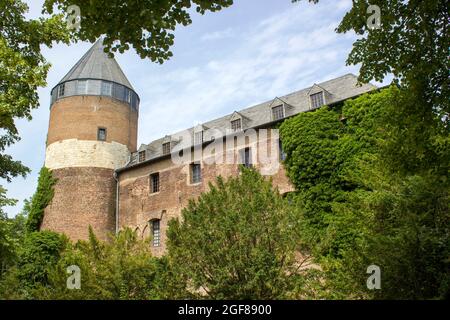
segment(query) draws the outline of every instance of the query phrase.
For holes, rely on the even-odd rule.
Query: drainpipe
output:
[[[116,198],[115,217],[115,231],[116,235],[118,234],[119,230],[119,182],[117,170],[116,172],[115,170],[113,176],[116,182]]]
[[[118,173],[117,168],[114,172],[113,177],[116,182],[116,199],[115,218],[115,230],[116,236],[119,232],[119,194],[120,196],[119,187],[120,187]],[[131,163],[132,157],[132,153],[130,153],[128,157],[127,163],[122,167],[126,167]]]

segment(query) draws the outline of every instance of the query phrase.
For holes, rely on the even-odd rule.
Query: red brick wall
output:
[[[238,174],[238,164],[213,164],[209,165],[202,163],[202,182],[194,185],[190,184],[190,170],[189,165],[174,165],[170,159],[166,159],[134,168],[121,173],[119,177],[120,185],[120,203],[119,228],[130,227],[136,230],[141,237],[150,237],[150,230],[149,221],[156,218],[161,220],[160,224],[161,232],[161,247],[152,247],[152,252],[158,256],[166,250],[166,236],[167,224],[169,220],[180,216],[182,208],[186,206],[189,199],[198,197],[201,192],[207,191],[209,182],[215,182],[217,176],[227,177]],[[280,165],[279,171],[271,177],[274,185],[278,187],[281,193],[293,191],[293,188],[285,174],[285,169]],[[150,194],[150,187],[149,174],[159,172],[161,188],[158,193]],[[231,151],[237,153],[237,148]]]
[[[115,232],[115,182],[112,169],[92,168],[81,167],[79,168],[66,168],[53,170],[53,176],[58,179],[54,189],[55,191],[53,199],[45,211],[44,217],[41,229],[64,233],[72,240],[88,239],[88,227],[91,225],[95,233],[100,239],[107,239],[108,233]]]

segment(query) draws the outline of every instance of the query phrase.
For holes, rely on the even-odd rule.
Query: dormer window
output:
[[[234,131],[238,131],[242,130],[242,123],[241,119],[238,119],[231,121],[231,129]]]
[[[171,146],[170,142],[166,142],[168,143],[163,143],[162,146],[163,151],[163,155],[167,155],[170,154],[171,150]]]
[[[195,145],[202,144],[203,142],[203,131],[199,131],[194,133],[194,143]]]
[[[272,118],[274,121],[279,120],[284,118],[284,107],[283,105],[279,105],[272,108]]]
[[[144,151],[140,151],[138,154],[138,158],[139,162],[142,162],[146,160],[146,154],[145,149]]]
[[[60,85],[58,89],[58,97],[60,97],[64,96],[65,92],[65,83],[64,83]]]
[[[315,93],[310,95],[311,103],[311,108],[313,109],[318,108],[324,105],[324,94],[322,90],[321,92]]]

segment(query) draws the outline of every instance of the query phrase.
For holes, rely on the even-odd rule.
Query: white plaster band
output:
[[[112,169],[116,169],[122,167],[126,164],[129,157],[129,152],[127,146],[116,142],[93,141],[73,139],[67,139],[50,144],[46,150],[45,166],[50,169],[55,169],[71,167],[96,167]]]

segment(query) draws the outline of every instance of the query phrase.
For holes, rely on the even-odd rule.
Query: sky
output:
[[[288,0],[235,0],[234,5],[219,12],[202,15],[193,12],[193,23],[186,27],[180,26],[175,33],[175,44],[172,49],[174,56],[162,65],[140,59],[133,49],[123,54],[115,54],[116,59],[141,99],[139,119],[138,146],[164,136],[251,106],[348,73],[358,74],[358,66],[346,66],[346,59],[356,38],[353,33],[337,34],[335,30],[345,13],[351,6],[351,0],[322,0],[316,6],[305,0],[295,4]],[[36,189],[37,177],[45,159],[45,142],[48,128],[50,91],[93,44],[80,42],[69,46],[60,44],[51,48],[43,47],[43,54],[52,65],[47,78],[47,87],[39,89],[40,107],[32,112],[32,121],[18,120],[17,124],[21,140],[6,151],[33,171],[25,178],[16,178],[10,183],[0,180],[0,184],[8,190],[8,197],[20,200],[16,206],[4,208],[10,217],[21,211],[24,199],[30,198]],[[39,17],[43,0],[27,0],[30,7],[29,17]]]

